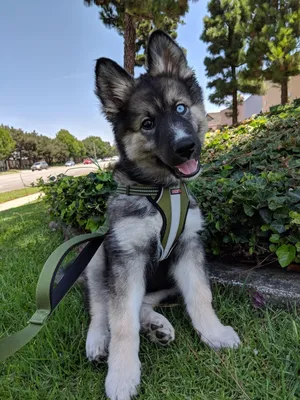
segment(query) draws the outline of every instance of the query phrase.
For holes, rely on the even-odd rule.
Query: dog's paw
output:
[[[215,350],[223,348],[237,348],[240,343],[240,338],[231,326],[220,325],[218,328],[209,333],[205,335],[202,334],[201,337],[202,341]]]
[[[86,344],[86,355],[89,361],[94,362],[99,362],[106,358],[108,354],[109,336],[109,331],[103,331],[90,327],[87,335]]]
[[[118,363],[119,360],[115,360],[114,365],[109,366],[108,374],[106,378],[105,386],[106,392],[107,397],[111,400],[129,400],[137,395],[137,388],[140,382],[140,362],[138,358],[135,362],[130,362],[122,363]]]
[[[152,311],[147,321],[143,321],[142,326],[142,330],[146,332],[150,340],[161,345],[166,346],[175,339],[175,331],[173,327],[169,321],[162,315],[153,311]]]

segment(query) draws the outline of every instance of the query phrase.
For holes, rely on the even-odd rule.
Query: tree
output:
[[[209,97],[210,101],[218,105],[226,104],[228,97],[232,97],[232,123],[236,125],[238,114],[238,92],[244,93],[257,94],[262,92],[262,83],[242,76],[241,71],[246,62],[246,46],[247,24],[250,18],[247,0],[211,0],[208,5],[209,16],[204,16],[204,30],[200,38],[205,42],[209,44],[208,49],[210,56],[205,58],[204,63],[206,67],[206,73],[209,78],[216,78],[210,80],[207,87],[215,90]]]
[[[256,0],[250,0],[251,18],[248,27],[248,39],[249,47],[247,53],[247,67],[244,73],[245,77],[253,75],[266,79],[280,85],[281,89],[281,103],[285,105],[288,101],[288,82],[290,77],[300,74],[300,53],[299,49],[300,43],[299,39],[300,35],[300,6],[299,0],[264,0],[263,2]]]
[[[62,143],[65,144],[70,156],[71,157],[76,159],[77,158],[84,156],[84,155],[86,151],[82,142],[81,142],[72,135],[68,130],[62,129],[56,134],[56,137],[57,141]]]
[[[14,149],[15,147],[15,142],[12,138],[9,132],[5,127],[1,125],[0,128],[0,160],[6,160]]]
[[[134,68],[136,61],[136,52],[145,46],[144,32],[147,26],[142,25],[149,20],[151,26],[158,28],[171,24],[174,29],[175,24],[179,22],[181,16],[184,16],[188,10],[188,0],[182,0],[178,1],[170,0],[142,0],[138,1],[130,0],[84,0],[85,5],[90,6],[94,4],[101,8],[100,14],[100,18],[104,25],[110,28],[115,28],[120,35],[124,37],[124,68],[132,75],[134,75]],[[168,24],[165,18],[166,16],[169,20]],[[139,66],[141,61],[137,60]],[[137,38],[137,30],[139,31]]]
[[[233,106],[233,102],[228,100],[226,100],[224,104],[228,109],[229,110],[225,112],[226,117],[231,118],[232,118],[233,111],[232,113]],[[237,102],[238,106],[243,104],[244,100],[244,97],[239,93],[238,92],[237,98]],[[239,115],[239,111],[237,109],[237,116]]]
[[[22,161],[24,157],[28,158],[31,161],[35,161],[38,159],[37,148],[37,133],[34,131],[30,133],[25,132],[21,129],[16,129],[12,127],[8,127],[9,131],[12,137],[15,142],[15,146],[14,150],[11,155],[15,160],[19,159],[19,168],[22,169]]]
[[[165,13],[163,17],[155,25],[153,21],[145,19],[145,20],[138,21],[136,28],[136,34],[137,38],[136,45],[136,53],[135,66],[144,66],[146,63],[146,51],[148,39],[150,34],[156,29],[160,29],[168,34],[175,40],[177,37],[177,29],[179,24],[183,25],[185,21],[178,16],[171,18]],[[182,48],[185,53],[186,55],[186,49]]]
[[[88,156],[94,158],[100,158],[109,157],[115,155],[115,147],[111,146],[109,142],[105,142],[99,137],[94,136],[90,136],[88,137],[82,141],[86,149],[87,153]]]
[[[70,153],[68,149],[67,145],[56,139],[53,139],[51,142],[51,157],[52,155],[54,161],[60,163],[64,162],[70,157]]]

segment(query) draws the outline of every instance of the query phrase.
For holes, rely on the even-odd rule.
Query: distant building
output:
[[[231,125],[232,123],[232,118],[227,116],[226,114],[227,114],[231,111],[229,108],[225,108],[227,109],[224,109],[219,112],[207,113],[207,118],[208,126],[210,130],[215,130],[220,128],[225,125]],[[238,106],[238,120],[239,122],[245,119],[244,116],[244,104]]]
[[[271,107],[280,104],[281,100],[281,93],[280,86],[271,82],[266,82],[266,92],[263,96],[256,95],[252,95],[248,97],[238,109],[239,111],[238,120],[239,122],[245,119],[250,117],[254,114],[258,114],[261,112],[268,112]],[[218,129],[224,125],[232,125],[232,119],[227,117],[226,114],[229,110],[228,109],[224,109],[219,112],[209,113],[208,112],[207,117],[208,125],[209,129],[214,130]],[[300,97],[300,75],[296,75],[298,76],[291,77],[288,87],[288,97],[290,102]]]

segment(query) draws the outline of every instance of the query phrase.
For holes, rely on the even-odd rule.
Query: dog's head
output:
[[[207,125],[201,89],[197,82],[194,72],[188,67],[186,58],[181,48],[167,35],[161,31],[156,31],[150,36],[147,53],[147,72],[136,80],[111,59],[101,58],[97,60],[95,71],[96,75],[96,93],[102,104],[104,113],[113,126],[116,141],[120,155],[120,161],[116,168],[121,170],[133,181],[143,183],[169,185],[181,179],[187,180],[197,176],[200,169],[199,157]]]

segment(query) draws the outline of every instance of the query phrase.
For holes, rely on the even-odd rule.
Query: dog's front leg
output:
[[[120,250],[118,262],[116,258],[110,266],[111,269],[109,301],[109,321],[111,336],[109,348],[108,369],[108,373],[105,386],[107,396],[112,400],[128,400],[137,394],[137,387],[140,382],[140,363],[138,354],[139,350],[139,333],[140,327],[139,316],[140,310],[145,292],[144,273],[146,260],[144,255],[134,252],[129,252],[123,253]]]
[[[203,342],[216,349],[227,347],[231,348],[239,346],[240,341],[239,337],[231,326],[224,326],[218,318],[212,306],[212,295],[209,282],[205,272],[205,258],[200,238],[197,231],[201,225],[201,217],[198,209],[194,209],[189,211],[185,230],[177,246],[174,251],[175,261],[172,267],[173,275],[179,288],[183,295],[186,304],[187,310],[190,316],[194,327],[199,333]]]

